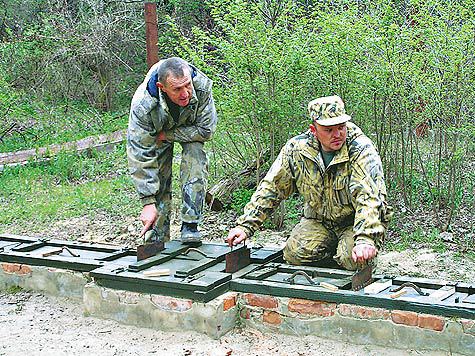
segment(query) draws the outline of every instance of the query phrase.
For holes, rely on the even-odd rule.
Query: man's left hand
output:
[[[362,263],[371,259],[375,257],[377,253],[377,251],[376,247],[371,244],[366,243],[362,243],[362,244],[355,245],[352,251],[352,258],[354,262],[358,263]]]

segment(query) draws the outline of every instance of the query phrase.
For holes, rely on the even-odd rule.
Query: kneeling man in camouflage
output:
[[[370,139],[364,135],[359,127],[350,122],[351,117],[345,113],[344,103],[338,95],[315,99],[309,103],[308,108],[311,120],[310,130],[289,140],[285,145],[265,177],[258,186],[249,203],[245,206],[244,213],[237,221],[237,226],[231,229],[226,240],[230,246],[238,244],[253,235],[280,202],[295,193],[302,194],[304,201],[303,218],[293,229],[284,249],[284,258],[289,264],[324,266],[335,262],[346,270],[356,270],[359,263],[363,264],[376,256],[385,235],[390,214],[390,208],[386,202],[386,190],[380,156]]]

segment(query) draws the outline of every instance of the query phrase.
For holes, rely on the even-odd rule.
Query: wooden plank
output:
[[[326,282],[321,282],[318,284],[322,287],[331,291],[337,291],[340,289],[337,286]]]
[[[392,300],[393,299],[397,298],[407,293],[407,290],[406,289],[402,289],[402,290],[397,291],[399,292],[395,292],[391,294],[389,294],[389,296]]]
[[[166,276],[170,275],[170,269],[166,269],[162,268],[163,269],[158,269],[146,271],[142,272],[145,277],[151,277]]]

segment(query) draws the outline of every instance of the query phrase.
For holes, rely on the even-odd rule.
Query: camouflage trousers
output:
[[[181,218],[183,222],[190,223],[198,223],[201,219],[204,203],[207,182],[208,168],[208,161],[206,153],[204,150],[204,144],[200,142],[190,142],[188,143],[180,143],[182,147],[182,152],[180,168],[180,178],[182,193],[182,199]],[[156,150],[158,165],[160,186],[156,198],[156,205],[158,212],[158,218],[155,226],[155,230],[162,235],[165,241],[170,241],[170,220],[172,193],[172,166],[174,142],[162,142]]]
[[[292,231],[284,249],[284,258],[288,263],[296,265],[311,265],[325,267],[331,267],[335,262],[340,266],[348,270],[356,270],[357,266],[352,259],[352,250],[354,246],[354,235],[352,226],[343,227],[339,227],[329,230],[320,222],[313,219],[308,219],[303,217],[300,222],[296,225]]]

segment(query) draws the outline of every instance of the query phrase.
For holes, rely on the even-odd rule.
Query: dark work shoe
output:
[[[181,231],[181,242],[184,244],[190,244],[199,243],[201,240],[201,234],[198,230],[197,225],[196,223],[187,223],[183,222],[182,224]]]

